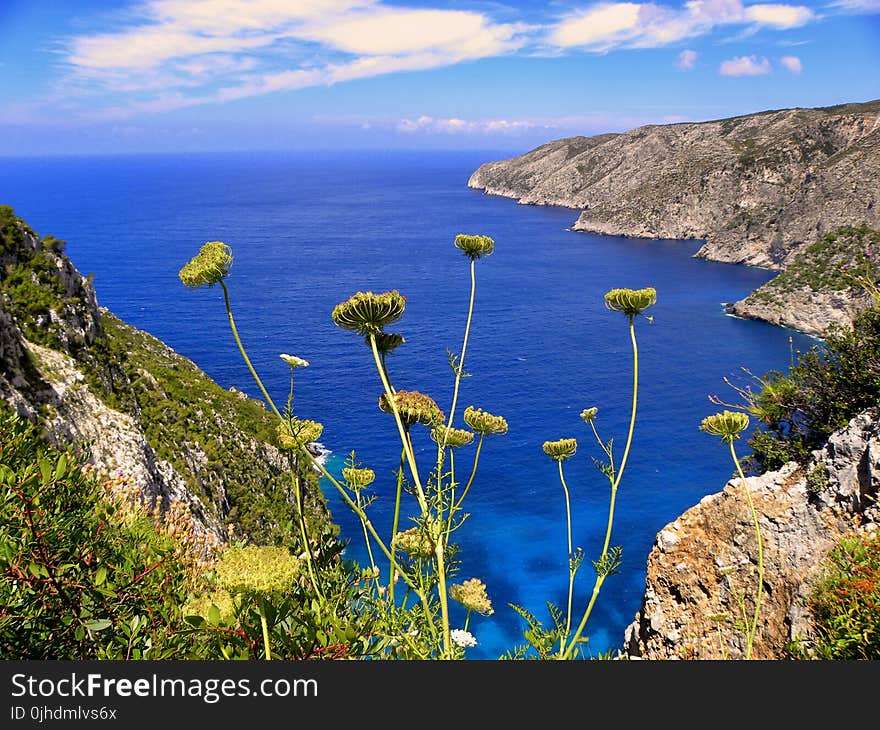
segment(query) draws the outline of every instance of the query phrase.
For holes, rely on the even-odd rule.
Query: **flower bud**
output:
[[[709,433],[721,437],[724,442],[730,444],[735,440],[739,438],[741,433],[749,426],[749,418],[747,414],[740,412],[734,412],[727,410],[704,418],[699,429]]]
[[[489,236],[460,234],[456,236],[454,243],[456,247],[463,251],[465,255],[474,260],[483,256],[488,256],[492,254],[494,250],[494,241]]]
[[[478,408],[472,406],[468,406],[463,413],[463,419],[467,425],[476,432],[486,435],[493,434],[505,434],[508,430],[508,424],[505,418],[493,415]]]
[[[331,317],[334,323],[341,328],[352,330],[362,335],[377,334],[382,331],[383,327],[398,320],[404,311],[406,299],[395,290],[377,294],[370,292],[358,292],[347,300],[335,306],[331,313]]]
[[[606,307],[614,311],[619,311],[631,317],[642,314],[644,310],[656,304],[656,288],[645,288],[636,290],[619,288],[610,290],[604,296]]]
[[[543,447],[544,452],[554,460],[560,462],[569,458],[576,453],[577,445],[576,439],[572,438],[563,438],[558,440],[544,442]]]
[[[417,391],[410,391],[400,390],[393,394],[394,403],[402,422],[408,426],[419,424],[427,426],[438,426],[443,424],[445,416],[434,400],[429,396]],[[383,393],[379,398],[379,407],[383,412],[392,414],[393,410],[388,397]]]

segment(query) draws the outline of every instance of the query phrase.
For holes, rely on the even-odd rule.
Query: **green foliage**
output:
[[[814,619],[813,634],[808,641],[799,642],[790,648],[795,658],[812,658],[828,660],[880,660],[880,535],[875,534],[868,536],[858,536],[844,539],[827,557],[822,576],[810,595],[808,604]]]
[[[820,447],[832,432],[846,425],[855,415],[880,403],[880,309],[872,307],[857,316],[851,328],[836,327],[829,333],[825,342],[800,355],[787,374],[773,370],[760,379],[761,388],[754,393],[740,390],[746,397],[745,407],[762,422],[763,428],[754,433],[748,443],[752,450],[752,465],[763,471],[775,469],[792,460],[806,464],[812,450]]]
[[[185,637],[175,635],[175,628],[183,626],[181,607],[187,595],[189,576],[187,566],[177,557],[175,540],[159,533],[147,514],[119,513],[117,504],[103,499],[100,482],[83,469],[83,461],[70,450],[60,451],[46,446],[33,425],[4,409],[0,414],[0,648],[1,658],[54,659],[155,659],[176,657],[185,647]]]

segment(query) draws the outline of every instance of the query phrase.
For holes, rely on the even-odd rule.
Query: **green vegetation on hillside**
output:
[[[760,303],[784,306],[789,302],[791,293],[801,291],[858,293],[861,289],[847,272],[865,265],[870,257],[864,252],[873,250],[880,256],[880,232],[864,226],[852,227],[842,227],[826,234],[813,243],[807,246],[790,261],[784,270],[746,297],[746,303]]]

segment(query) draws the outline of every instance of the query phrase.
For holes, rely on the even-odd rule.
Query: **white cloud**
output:
[[[755,29],[760,28],[787,29],[801,26],[816,18],[814,12],[803,5],[777,4],[760,4],[745,6],[741,0],[689,0],[678,8],[653,2],[638,3],[628,2],[601,3],[564,16],[552,28],[548,37],[550,43],[564,48],[581,47],[600,53],[618,47],[640,48],[659,47],[685,39],[703,35],[721,26],[741,25]]]
[[[846,11],[870,14],[880,13],[880,0],[838,0],[832,3],[832,7],[839,8]]]
[[[478,12],[438,9],[416,9],[387,5],[380,0],[229,0],[147,0],[137,18],[127,17],[119,31],[74,37],[66,43],[69,74],[63,85],[79,94],[122,93],[130,95],[104,111],[114,115],[142,111],[162,111],[214,101],[228,101],[271,92],[339,82],[383,74],[428,69],[512,52],[524,44],[525,24],[495,23],[489,16]]]
[[[785,56],[780,59],[780,63],[791,73],[797,75],[802,72],[802,63],[799,57],[793,56]]]
[[[420,132],[450,134],[481,134],[514,133],[523,132],[539,128],[549,128],[549,125],[529,120],[466,120],[458,118],[437,118],[424,115],[413,119],[406,118],[400,120],[396,126],[397,130],[406,133],[416,133]]]
[[[693,69],[699,54],[695,50],[687,49],[681,52],[678,56],[676,67],[680,70],[684,71]]]
[[[769,60],[765,57],[758,58],[754,55],[737,57],[722,62],[718,71],[723,75],[728,76],[752,76],[765,75],[771,73],[772,69]]]

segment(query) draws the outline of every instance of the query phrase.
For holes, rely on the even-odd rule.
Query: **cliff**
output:
[[[708,122],[642,126],[625,133],[559,139],[515,158],[483,164],[471,176],[467,185],[490,194],[511,197],[524,204],[565,206],[581,211],[572,229],[624,236],[704,240],[696,256],[716,261],[748,264],[776,270],[785,269],[801,250],[840,226],[880,226],[880,100],[823,108],[774,110]]]
[[[0,402],[40,425],[50,443],[82,446],[98,469],[110,473],[122,472],[133,481],[150,504],[187,503],[198,525],[220,541],[227,539],[230,526],[237,535],[260,541],[271,540],[285,532],[291,516],[289,457],[277,447],[274,419],[261,402],[222,388],[190,361],[150,335],[127,324],[99,305],[91,281],[80,274],[64,252],[64,242],[50,236],[40,237],[7,206],[0,206]],[[313,484],[307,506],[312,520],[329,519],[321,493]]]
[[[867,411],[852,419],[846,427],[835,432],[805,467],[790,463],[781,470],[746,479],[759,516],[764,558],[764,592],[752,658],[757,659],[785,659],[787,643],[810,637],[811,619],[805,600],[815,580],[821,575],[821,561],[843,536],[880,529],[880,506],[876,503],[880,482],[880,422],[877,411]],[[741,480],[732,479],[721,492],[710,494],[659,532],[648,559],[646,589],[640,609],[626,632],[624,652],[633,659],[738,659],[744,657],[744,635],[734,624],[740,614],[739,595],[745,595],[747,608],[751,612],[757,576],[757,545],[753,522]]]

